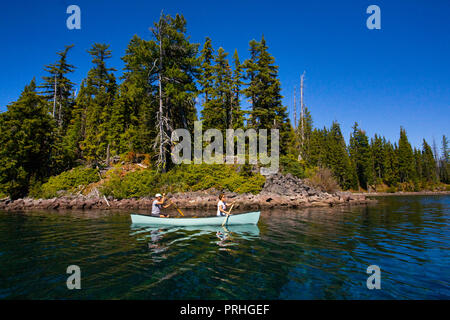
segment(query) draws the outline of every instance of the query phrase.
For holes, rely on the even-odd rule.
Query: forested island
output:
[[[69,209],[70,200],[78,197],[101,199],[108,208],[117,200],[147,198],[158,192],[174,194],[204,193],[211,197],[221,191],[228,192],[246,202],[277,203],[275,195],[283,196],[277,202],[291,201],[295,207],[307,203],[331,204],[365,200],[348,192],[379,192],[450,191],[450,161],[448,138],[444,135],[438,145],[424,141],[420,148],[412,147],[408,140],[406,129],[401,127],[399,140],[392,142],[377,133],[370,139],[355,121],[348,146],[336,121],[328,128],[314,128],[311,112],[305,107],[297,123],[291,123],[286,106],[282,104],[281,85],[275,60],[264,37],[249,42],[249,58],[242,62],[236,49],[231,57],[222,47],[215,49],[210,37],[201,45],[190,41],[183,15],[162,15],[151,29],[152,40],[145,40],[136,35],[131,39],[123,57],[124,67],[122,76],[116,79],[114,66],[109,65],[108,60],[112,54],[107,44],[94,43],[88,51],[93,65],[77,90],[69,75],[77,68],[70,63],[71,44],[58,53],[56,61],[44,67],[46,74],[39,85],[34,78],[23,90],[19,98],[7,106],[7,111],[0,114],[0,198],[4,208],[15,200],[26,198],[31,207],[37,202],[31,199],[46,199],[65,198]],[[196,164],[173,165],[170,158],[173,145],[170,139],[173,129],[182,128],[192,131],[196,120],[203,120],[203,130],[214,128],[223,132],[227,129],[280,129],[280,172],[275,178],[262,176],[257,169],[258,165]],[[288,185],[286,193],[272,186]],[[298,202],[296,196],[307,200]]]

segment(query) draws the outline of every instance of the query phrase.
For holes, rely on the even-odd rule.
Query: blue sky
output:
[[[0,38],[2,42],[0,53],[0,111],[5,111],[7,104],[17,99],[24,86],[34,77],[39,81],[44,74],[43,67],[56,60],[56,53],[69,44],[75,43],[68,60],[78,68],[70,78],[79,85],[91,66],[90,57],[86,51],[95,41],[110,44],[113,55],[108,64],[117,69],[120,76],[123,65],[121,58],[129,41],[134,34],[150,40],[149,27],[157,20],[162,9],[169,14],[183,13],[188,23],[188,32],[192,41],[203,44],[206,35],[212,38],[215,49],[221,46],[232,55],[236,47],[242,60],[248,58],[248,42],[252,39],[259,40],[264,33],[270,51],[275,57],[282,85],[285,105],[291,106],[294,85],[298,86],[301,73],[306,70],[304,99],[312,114],[315,126],[330,126],[333,120],[338,121],[347,141],[353,124],[356,120],[371,138],[377,132],[392,141],[398,140],[400,126],[404,127],[413,146],[420,146],[423,138],[431,143],[434,137],[438,146],[443,134],[450,136],[450,1],[443,0],[429,1],[374,0],[366,1],[265,1],[235,0],[227,1],[89,0],[55,1],[12,1],[4,3],[0,11]],[[81,30],[67,30],[66,25],[66,9],[71,3],[81,7]],[[372,3],[381,8],[381,30],[370,30],[366,28],[367,8]]]

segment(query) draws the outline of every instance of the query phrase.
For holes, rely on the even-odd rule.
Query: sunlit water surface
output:
[[[0,213],[0,299],[450,299],[450,196],[381,197],[376,205],[327,209],[287,210],[263,211],[258,226],[185,228],[152,228],[130,224],[129,212],[64,212]],[[70,264],[81,267],[81,290],[68,290],[66,284],[68,276],[66,269]],[[381,268],[381,290],[369,290],[366,285],[367,269],[372,264]],[[200,213],[185,212],[192,215]]]

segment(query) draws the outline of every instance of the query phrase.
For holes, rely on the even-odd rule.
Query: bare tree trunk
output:
[[[55,117],[56,105],[56,96],[57,84],[56,79],[56,75],[55,73],[54,84],[54,97],[53,106],[53,110],[52,114],[53,118]]]
[[[235,104],[232,93],[231,95],[231,100],[230,117],[230,122],[229,129],[232,129],[233,127],[233,120],[234,102]]]
[[[294,115],[294,128],[296,132],[297,130],[297,116],[296,99],[296,86],[294,86],[294,95],[293,99]]]
[[[162,11],[161,13],[159,29],[159,44],[160,48],[159,49],[160,53],[159,58],[159,70],[158,74],[159,90],[159,120],[158,118],[159,126],[159,134],[160,138],[159,153],[159,157],[158,161],[160,164],[163,172],[165,172],[166,161],[165,157],[164,146],[163,147],[164,142],[164,138],[163,117],[164,117],[163,113],[163,109],[162,86],[162,77],[163,59],[162,38],[161,23],[162,15]]]
[[[58,110],[58,126],[61,127],[62,125],[61,111],[62,107],[61,102],[61,98],[59,102],[58,100],[59,109]]]
[[[304,72],[301,77],[301,102],[300,100],[301,113],[300,118],[301,116],[301,130],[302,146],[303,148],[304,136],[304,112],[303,95],[303,88],[304,76],[305,72]]]
[[[109,166],[110,162],[110,144],[109,142],[107,146],[106,159],[106,165]]]

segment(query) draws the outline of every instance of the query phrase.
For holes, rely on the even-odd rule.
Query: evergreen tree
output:
[[[232,71],[226,58],[228,54],[221,46],[218,50],[216,58],[214,56],[215,64],[213,70],[213,85],[212,90],[209,91],[209,100],[206,102],[202,111],[203,126],[205,130],[210,128],[214,128],[220,130],[225,134],[225,130],[232,127]]]
[[[235,129],[239,128],[243,128],[244,124],[244,113],[241,109],[240,97],[241,95],[241,88],[243,84],[243,79],[242,81],[243,73],[243,68],[238,55],[237,48],[233,55],[234,69],[232,79],[232,85],[231,89],[232,93],[232,99],[231,103],[232,113],[232,120],[231,127]]]
[[[249,126],[256,129],[279,129],[280,137],[280,153],[283,154],[287,152],[289,145],[293,143],[292,127],[287,116],[287,108],[282,105],[281,86],[278,76],[278,66],[275,65],[275,60],[269,52],[264,36],[259,43],[254,40],[250,41],[250,58],[244,62],[244,67],[246,71],[245,78],[249,80],[248,86],[243,91],[246,97],[251,99],[251,108]]]
[[[400,136],[397,153],[398,157],[398,169],[400,182],[405,182],[412,181],[415,177],[415,173],[413,152],[412,148],[407,138],[406,132],[401,126],[400,132]]]
[[[420,178],[423,176],[423,164],[422,153],[416,148],[414,148],[413,151],[414,159],[415,171],[415,175]]]
[[[393,145],[388,141],[384,146],[384,166],[385,170],[384,181],[387,185],[391,187],[395,187],[399,181],[398,164],[397,150],[397,146]]]
[[[448,146],[449,144],[448,138],[444,135],[443,134],[442,141],[442,157],[444,160],[444,161],[448,163],[450,160],[450,150]]]
[[[41,181],[52,173],[51,163],[52,147],[55,131],[55,123],[48,111],[49,106],[45,99],[37,94],[35,80],[33,79],[30,84],[25,87],[18,100],[8,106],[8,110],[0,115],[0,166],[0,191],[6,193],[13,199],[25,196],[31,184]]]
[[[326,152],[325,154],[326,149],[324,147],[326,144],[327,139],[326,138],[328,132],[326,128],[320,129],[314,128],[311,133],[311,136],[309,140],[308,147],[308,159],[307,157],[308,164],[314,167],[326,167]]]
[[[204,45],[200,53],[201,72],[199,76],[199,83],[201,87],[201,93],[204,95],[205,101],[204,100],[205,106],[209,102],[211,94],[213,90],[214,76],[214,68],[213,64],[214,58],[214,50],[212,46],[212,40],[207,36]]]
[[[440,181],[444,182],[445,183],[450,183],[450,150],[448,146],[449,142],[448,143],[448,138],[444,135],[443,134],[442,141],[442,145],[441,149],[442,151],[442,155],[439,162],[439,173]]]
[[[72,116],[73,100],[73,89],[74,83],[67,78],[66,75],[74,71],[75,67],[67,62],[68,51],[75,45],[65,46],[65,50],[56,53],[59,57],[58,61],[45,67],[45,71],[50,75],[42,77],[44,83],[39,87],[43,89],[42,93],[47,100],[52,103],[52,107],[50,111],[55,119],[57,119],[58,126],[64,130],[66,129]]]
[[[155,42],[144,40],[135,35],[131,40],[122,59],[125,63],[124,72],[122,78],[123,81],[119,88],[115,103],[111,120],[114,124],[111,132],[113,141],[117,141],[117,154],[132,151],[138,153],[152,153],[151,143],[155,138],[157,134],[156,125],[157,102],[156,97],[158,87],[154,84],[157,80],[156,71],[157,61],[155,57],[157,56],[157,50]]]
[[[422,152],[422,174],[421,176],[424,181],[436,183],[437,182],[436,169],[436,162],[434,157],[433,152],[430,146],[426,141],[427,140],[423,139]]]
[[[371,140],[371,150],[374,163],[374,172],[377,183],[381,183],[385,173],[384,164],[385,162],[383,148],[384,150],[385,139],[375,134],[374,138],[372,139]]]
[[[87,108],[91,98],[87,92],[86,85],[86,80],[83,80],[80,87],[80,90],[75,100],[75,103],[72,114],[72,118],[68,126],[64,139],[64,144],[68,153],[70,158],[74,161],[77,159],[81,159],[83,158],[81,146],[86,137],[85,133],[86,121]]]
[[[159,22],[154,24],[154,26],[151,30],[154,37],[152,44],[157,51],[153,61],[157,61],[155,71],[157,79],[158,93],[157,91],[158,109],[156,120],[156,125],[158,132],[154,145],[154,149],[157,156],[157,165],[163,173],[168,167],[168,156],[170,152],[172,131],[179,128],[184,128],[193,131],[193,125],[197,117],[195,105],[195,100],[198,94],[195,80],[199,75],[200,60],[197,56],[198,50],[198,44],[190,43],[189,38],[186,34],[186,21],[183,16],[177,14],[175,18],[168,15],[161,14]]]
[[[371,152],[368,139],[364,131],[359,128],[357,122],[353,127],[353,132],[351,135],[349,148],[351,159],[355,166],[359,184],[362,188],[367,190],[369,186],[374,184],[373,163],[372,153]]]
[[[309,110],[305,105],[304,109],[303,130],[303,137],[301,136],[301,132],[297,131],[298,138],[300,149],[300,157],[307,162],[311,162],[311,140],[313,129],[313,121]],[[300,124],[301,118],[296,126],[299,127],[301,123]]]
[[[92,62],[94,66],[88,73],[85,90],[85,98],[87,101],[85,119],[85,138],[82,144],[83,156],[90,162],[96,163],[101,160],[109,158],[110,143],[110,132],[111,126],[110,121],[112,108],[116,91],[116,82],[114,74],[111,72],[116,70],[107,66],[105,61],[111,57],[111,52],[108,45],[104,44],[95,43],[88,52],[92,57]]]
[[[333,122],[332,126],[327,135],[327,145],[326,166],[332,170],[333,174],[340,186],[344,189],[349,189],[354,187],[352,179],[352,169],[344,138],[343,138],[339,124],[337,122]]]

